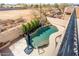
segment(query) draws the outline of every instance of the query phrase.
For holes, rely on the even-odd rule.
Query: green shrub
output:
[[[32,28],[34,29],[35,28],[35,24],[33,20],[32,19],[31,24]]]
[[[35,23],[35,27],[38,27],[39,25],[39,20],[38,19],[34,19],[33,22]]]
[[[22,30],[25,34],[27,32],[27,28],[24,23],[23,25],[22,23]]]
[[[27,23],[26,26],[28,27],[28,31],[31,31],[33,29],[31,23]]]

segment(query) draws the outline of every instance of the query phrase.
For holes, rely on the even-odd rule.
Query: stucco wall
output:
[[[76,7],[76,10],[77,18],[79,18],[79,7]]]

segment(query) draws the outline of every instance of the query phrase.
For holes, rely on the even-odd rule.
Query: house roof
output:
[[[66,7],[64,11],[66,13],[71,13],[72,11],[72,7]]]

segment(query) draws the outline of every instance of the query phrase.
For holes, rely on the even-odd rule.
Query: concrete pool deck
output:
[[[56,42],[60,43],[59,42],[61,41],[61,37],[59,37],[59,35],[62,35],[64,30],[64,28],[61,24],[64,23],[63,20],[61,23],[60,20],[58,21],[59,20],[55,21],[51,21],[53,20],[53,18],[49,18],[48,21],[53,25],[57,27],[59,31],[50,35],[49,39],[49,43],[48,47],[42,48],[44,49],[43,50],[41,48],[40,51],[40,52],[44,52],[43,51],[44,50],[45,52],[41,54],[38,53],[38,49],[34,49],[32,53],[30,55],[31,56],[41,56],[39,55],[43,56],[47,56],[45,55],[50,56],[54,55],[54,53],[56,46]],[[8,49],[4,49],[2,53],[2,54],[6,55],[4,54],[8,55],[21,56],[29,56],[29,55],[27,55],[24,51],[24,50],[27,46],[27,44],[24,38],[21,39],[13,44],[9,47],[6,48]],[[8,52],[5,51],[9,50],[8,51]],[[60,24],[58,23],[59,22],[60,22]],[[58,35],[58,38],[55,37],[57,37]]]

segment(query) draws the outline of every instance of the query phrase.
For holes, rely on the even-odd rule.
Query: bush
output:
[[[33,19],[32,23],[34,26],[34,28],[37,28],[39,25],[39,20],[37,19]]]
[[[22,31],[25,33],[27,33],[27,28],[25,24],[22,24]]]

